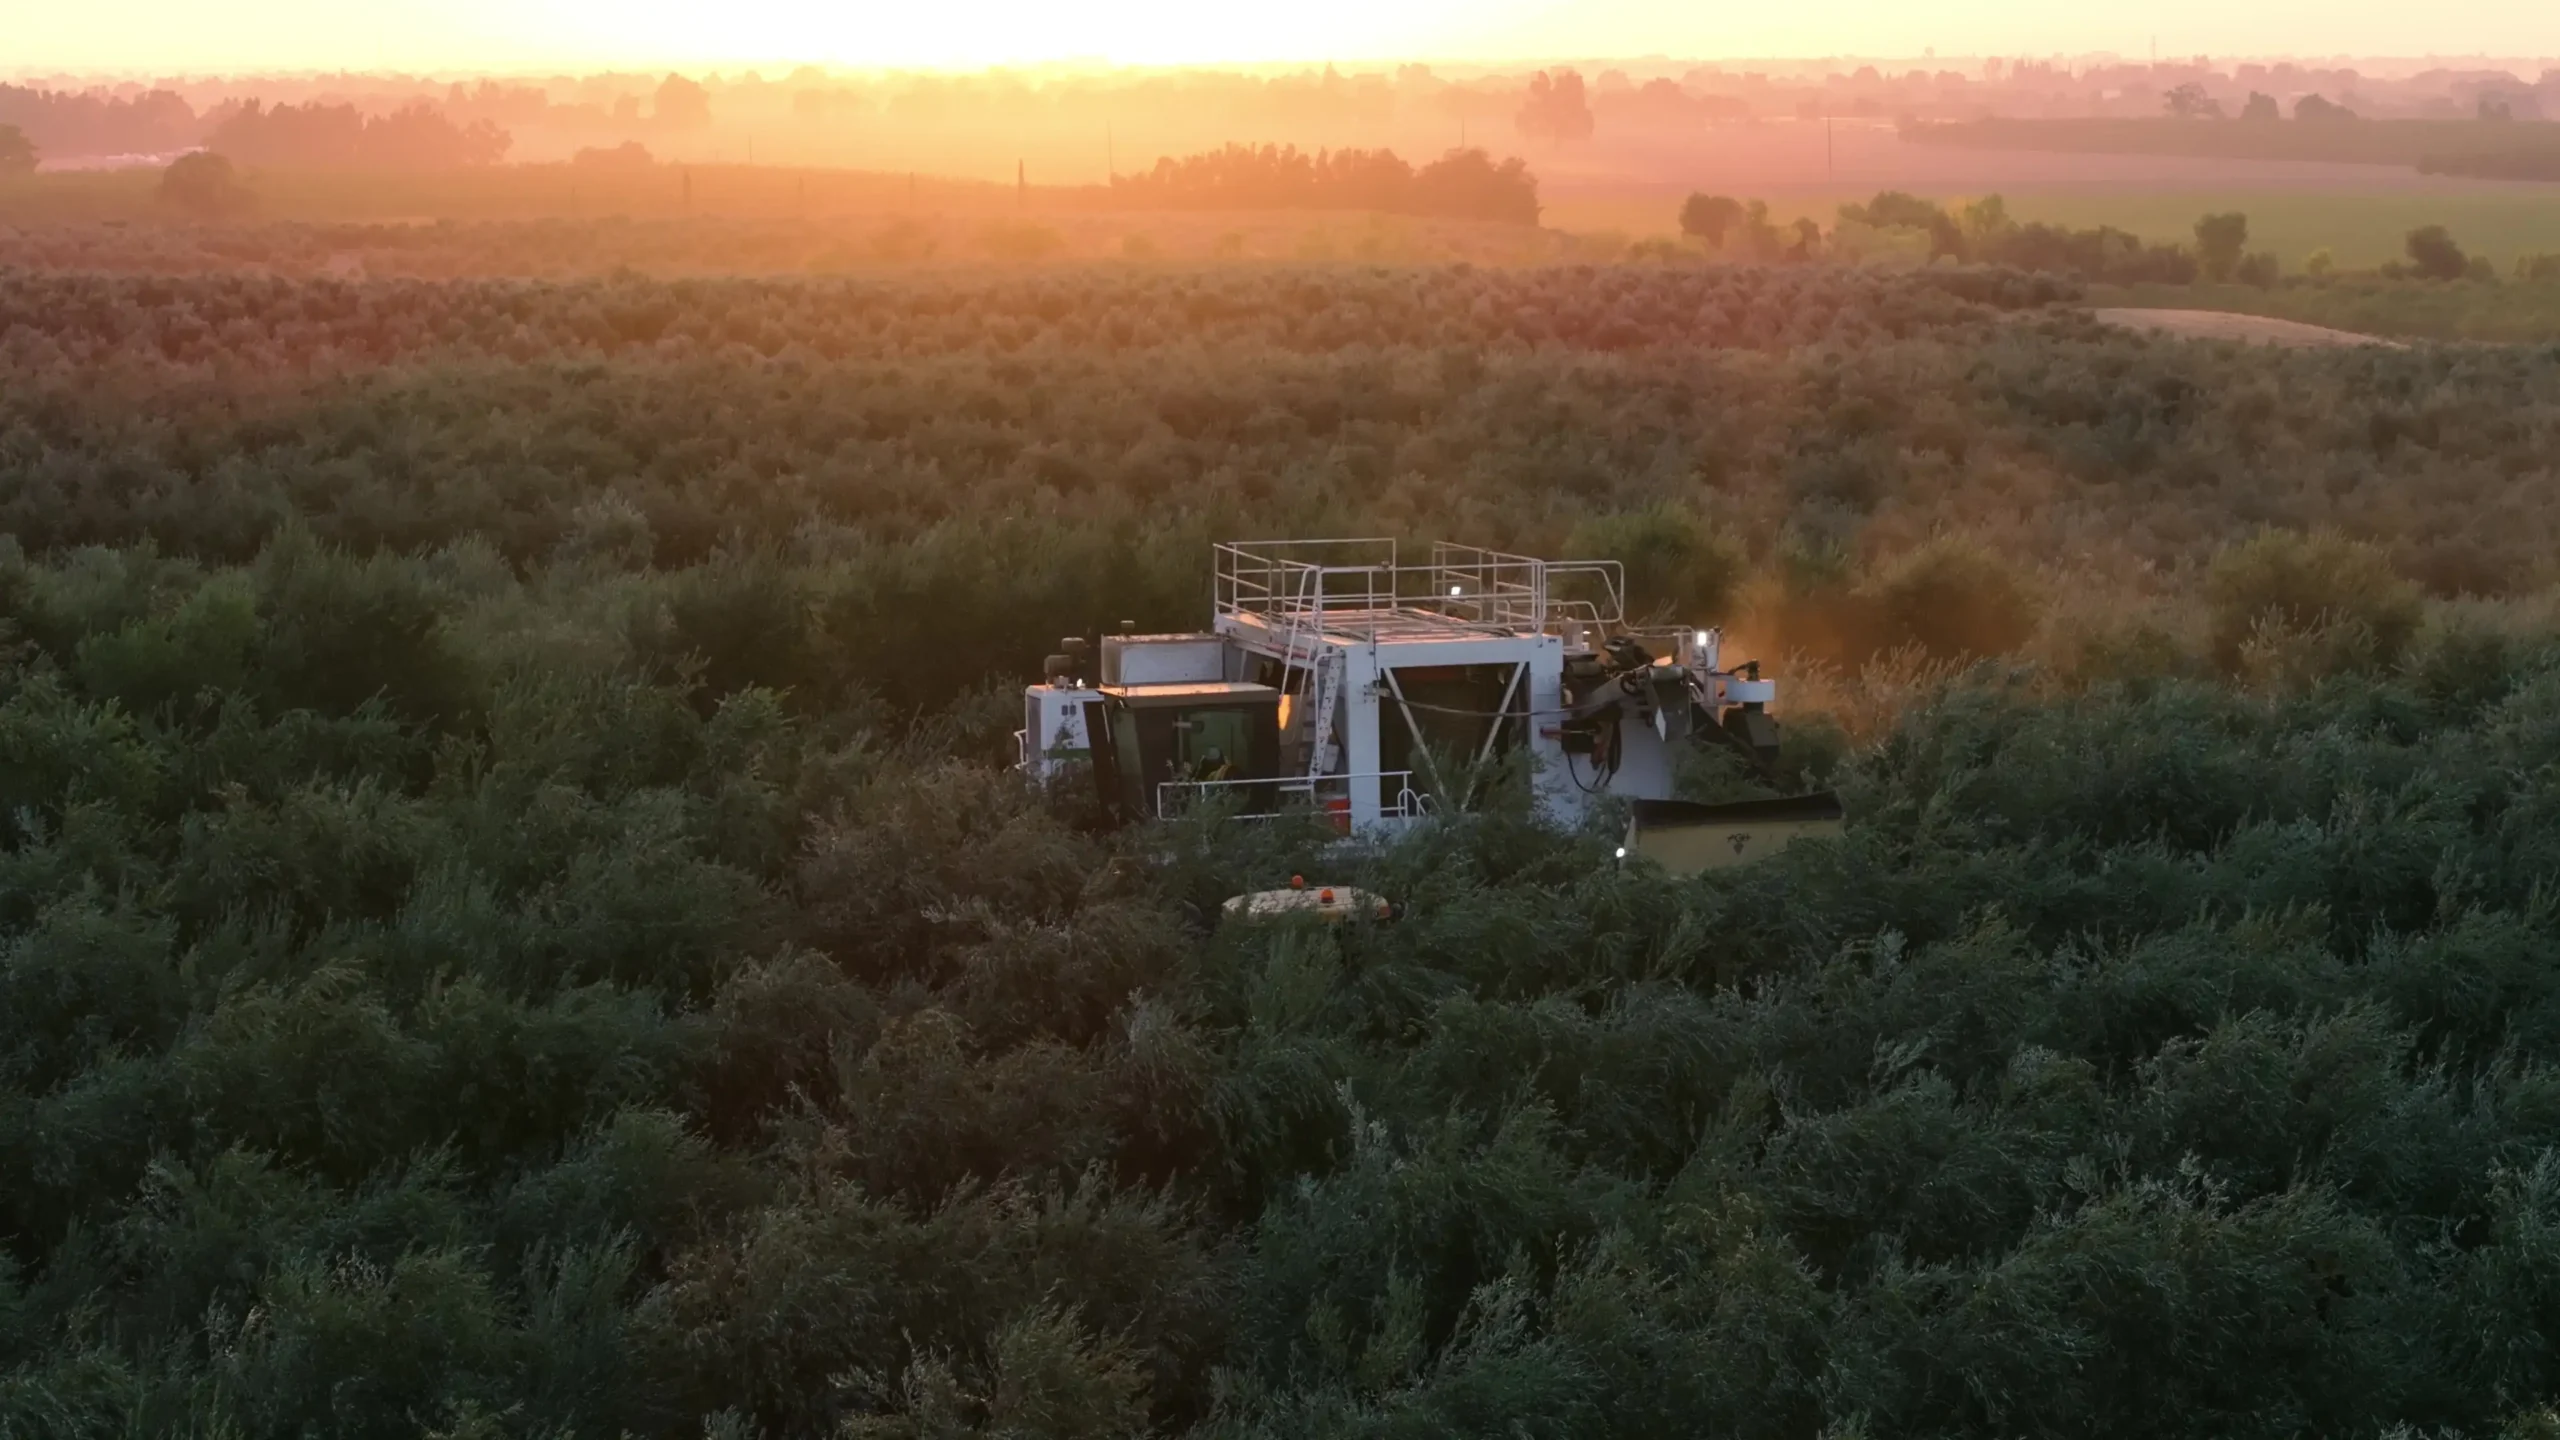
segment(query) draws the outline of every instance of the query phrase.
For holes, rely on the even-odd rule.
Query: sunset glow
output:
[[[2308,19],[2299,6],[2232,7],[2205,0],[2169,0],[2132,12],[2056,7],[2024,0],[1959,0],[1923,7],[1892,0],[1838,0],[1806,6],[1751,7],[1672,0],[1491,0],[1462,6],[1453,0],[1308,0],[1267,7],[1142,0],[1074,7],[1033,0],[974,0],[944,5],[818,4],[803,0],[747,0],[712,6],[668,0],[397,0],[354,6],[327,0],[261,0],[219,8],[168,0],[104,0],[100,4],[31,6],[10,21],[12,68],[187,73],[239,68],[448,70],[675,63],[957,68],[1078,61],[1141,65],[1433,59],[1455,62],[1653,54],[1682,57],[2064,53],[2263,54],[2299,48]],[[2322,54],[2560,54],[2560,7],[2463,0],[2423,8],[2377,0],[2342,0],[2317,14]]]

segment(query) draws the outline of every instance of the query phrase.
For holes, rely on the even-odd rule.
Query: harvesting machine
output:
[[[1803,834],[1838,828],[1840,807],[1829,795],[1713,807],[1671,801],[1679,754],[1695,744],[1728,744],[1765,767],[1776,758],[1775,686],[1753,662],[1726,665],[1717,629],[1647,629],[1627,622],[1622,567],[1611,561],[1553,561],[1441,543],[1423,564],[1406,563],[1391,539],[1235,542],[1216,546],[1213,628],[1186,634],[1106,634],[1098,646],[1071,636],[1026,693],[1020,768],[1045,783],[1088,771],[1106,809],[1124,820],[1180,815],[1210,805],[1244,818],[1317,811],[1348,835],[1388,832],[1471,798],[1463,790],[1485,761],[1523,751],[1540,806],[1558,821],[1578,823],[1604,796],[1636,801],[1626,848],[1684,872],[1755,858]]]

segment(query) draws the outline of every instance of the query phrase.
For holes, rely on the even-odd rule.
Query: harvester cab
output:
[[[1716,629],[1648,629],[1627,623],[1622,569],[1612,561],[1551,561],[1443,543],[1422,564],[1402,561],[1393,540],[1236,542],[1216,546],[1213,626],[1204,632],[1142,635],[1126,623],[1095,646],[1071,637],[1025,694],[1025,727],[1017,736],[1022,771],[1043,783],[1090,783],[1107,811],[1125,822],[1211,810],[1245,819],[1312,812],[1348,835],[1388,832],[1465,801],[1469,773],[1500,756],[1523,755],[1539,806],[1560,822],[1577,823],[1604,799],[1669,802],[1682,753],[1699,744],[1729,745],[1765,769],[1776,757],[1775,686],[1753,661],[1727,666]],[[1737,812],[1723,834],[1761,823]]]

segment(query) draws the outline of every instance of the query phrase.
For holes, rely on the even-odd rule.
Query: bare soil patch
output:
[[[2399,349],[2399,342],[2364,334],[2277,318],[2211,310],[2127,308],[2108,307],[2093,311],[2098,319],[2109,324],[2187,338],[2233,340],[2295,348],[2359,345],[2378,345]]]

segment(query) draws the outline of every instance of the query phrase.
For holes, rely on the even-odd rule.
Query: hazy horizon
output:
[[[966,70],[1045,65],[1167,67],[1400,62],[1483,65],[1580,58],[1677,59],[1704,63],[1850,57],[2035,56],[2527,59],[2560,55],[2560,6],[2535,11],[2494,0],[2453,0],[2425,11],[2368,0],[2329,6],[2240,9],[2193,0],[2166,0],[2124,19],[2004,0],[1951,0],[1926,8],[1869,0],[1729,15],[1655,0],[1596,0],[1574,5],[1505,0],[1465,7],[1443,0],[1388,6],[1317,0],[1268,11],[1144,1],[1075,10],[1003,0],[897,10],[826,9],[791,0],[742,0],[713,10],[649,0],[607,7],[589,0],[389,0],[359,9],[312,0],[269,0],[218,9],[154,0],[104,0],[90,5],[45,7],[13,26],[11,73],[119,76],[360,71],[518,73],[565,69],[784,66]]]
[[[1023,76],[1038,80],[1109,79],[1188,74],[1234,74],[1270,78],[1315,72],[1331,64],[1350,74],[1378,74],[1412,64],[1450,81],[1525,74],[1536,69],[1570,68],[1589,75],[1613,68],[1651,73],[1701,67],[1766,69],[1774,74],[1846,73],[1851,66],[1955,68],[1969,73],[1987,61],[2013,59],[2058,64],[2068,70],[2149,63],[2149,54],[2095,48],[2087,51],[1934,52],[1842,51],[1824,54],[1702,55],[1686,53],[1551,53],[1504,60],[1454,58],[1426,54],[1380,57],[1325,57],[1252,61],[1124,62],[1086,57],[972,64],[870,64],[793,57],[526,61],[518,64],[384,65],[80,66],[32,64],[0,69],[0,84],[40,85],[68,79],[90,85],[215,84],[269,80],[327,81],[341,78],[436,84],[483,80],[521,82],[616,75],[654,79],[665,73],[732,80],[758,75],[770,83],[801,69],[850,78],[912,76]],[[2435,70],[2487,67],[2560,69],[2560,54],[2492,51],[2418,54],[2288,51],[2173,54],[2163,49],[2155,63],[2183,68],[2201,60],[2221,71],[2252,64],[2357,69],[2372,79],[2390,79]]]

